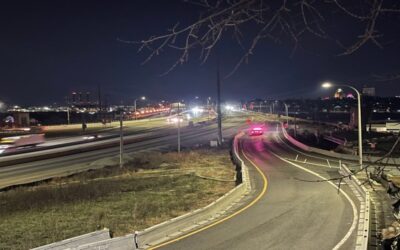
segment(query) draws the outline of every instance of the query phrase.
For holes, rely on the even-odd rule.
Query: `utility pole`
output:
[[[218,131],[218,145],[221,146],[222,144],[222,122],[221,105],[221,88],[220,73],[219,62],[219,58],[217,58],[217,113]]]
[[[123,110],[121,107],[120,114],[120,150],[119,165],[121,169],[123,166]]]

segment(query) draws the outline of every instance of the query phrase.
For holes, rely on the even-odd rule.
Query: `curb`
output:
[[[360,205],[360,209],[359,214],[357,232],[356,249],[360,249],[366,250],[368,247],[368,242],[370,230],[369,226],[370,218],[370,196],[369,192],[362,184],[354,174],[351,178],[345,178],[344,181],[348,184],[359,201]],[[342,164],[342,168],[338,172],[346,176],[353,173],[347,168],[345,164]]]

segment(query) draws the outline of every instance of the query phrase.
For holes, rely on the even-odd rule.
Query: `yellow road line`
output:
[[[260,194],[250,203],[241,209],[232,214],[202,228],[196,230],[184,235],[174,239],[149,248],[150,250],[157,249],[161,247],[165,246],[183,239],[203,231],[208,229],[236,216],[254,205],[256,202],[260,200],[265,193],[267,189],[268,183],[267,179],[264,174],[261,170],[254,162],[250,160],[248,156],[243,152],[244,157],[254,166],[262,177],[263,179],[263,188]]]

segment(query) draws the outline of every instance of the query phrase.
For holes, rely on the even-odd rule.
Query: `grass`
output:
[[[221,196],[234,187],[233,177],[235,173],[228,154],[227,150],[208,150],[203,150],[183,152],[180,156],[175,153],[145,153],[131,156],[123,170],[112,164],[102,169],[84,172],[68,177],[56,179],[29,187],[21,187],[0,193],[0,249],[27,249],[83,234],[107,227],[113,232],[114,236],[124,235],[135,230],[140,230],[206,205]],[[221,178],[230,181],[221,181],[204,178],[204,176]]]

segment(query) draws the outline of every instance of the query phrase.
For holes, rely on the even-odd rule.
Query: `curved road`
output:
[[[317,180],[317,177],[295,166],[302,166],[298,163],[292,164],[279,158],[295,158],[299,153],[281,139],[276,131],[272,131],[262,137],[244,137],[241,141],[242,155],[247,161],[254,186],[252,190],[258,190],[253,196],[261,196],[260,200],[252,206],[230,219],[192,235],[159,247],[163,249],[303,249],[355,249],[355,232],[354,227],[355,223],[354,208],[346,197],[342,193],[338,194],[334,186],[326,182],[319,183],[300,181],[304,180]],[[313,165],[308,167],[325,177],[337,176],[337,169]],[[316,164],[325,163],[321,158],[313,158]],[[265,183],[260,173],[252,165],[256,166],[267,179],[267,183]],[[263,185],[267,185],[267,192],[261,192]],[[343,188],[348,192],[347,187]],[[298,159],[303,156],[297,156]]]

